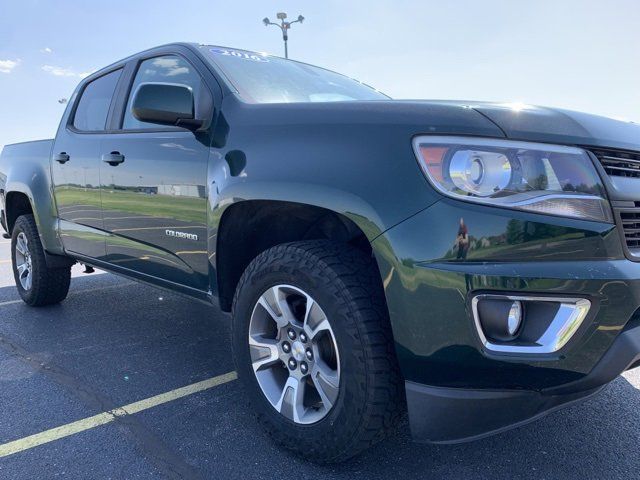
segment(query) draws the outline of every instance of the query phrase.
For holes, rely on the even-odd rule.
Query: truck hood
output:
[[[629,150],[640,150],[640,125],[589,114],[545,107],[466,101],[429,100],[384,100],[344,102],[263,104],[248,104],[238,101],[223,108],[233,122],[236,112],[246,111],[237,119],[254,127],[259,126],[345,125],[403,126],[412,134],[426,134],[473,135],[492,137],[506,137],[510,139],[592,147],[605,147]]]
[[[489,103],[459,102],[460,105],[466,104],[492,121],[511,139],[588,146],[616,148],[630,150],[640,150],[640,124],[616,120],[605,117],[560,109],[533,106]]]

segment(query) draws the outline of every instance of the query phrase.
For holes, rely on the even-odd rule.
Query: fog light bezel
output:
[[[587,317],[591,309],[592,303],[589,299],[582,297],[556,297],[529,295],[518,295],[481,293],[474,295],[471,299],[471,304],[474,324],[476,332],[485,350],[492,353],[531,354],[553,354],[565,347],[574,336]],[[527,311],[526,302],[552,302],[560,305],[544,331],[536,341],[529,344],[519,343],[517,334],[511,343],[507,341],[496,342],[492,340],[485,334],[480,317],[478,305],[482,299],[504,301],[521,302],[522,312]],[[517,333],[521,330],[527,321],[526,317],[522,319]]]

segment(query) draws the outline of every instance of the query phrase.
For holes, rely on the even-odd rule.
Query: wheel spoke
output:
[[[320,332],[326,330],[331,330],[330,325],[323,311],[320,307],[311,297],[307,296],[307,302],[304,323],[304,329],[310,338],[312,339]]]
[[[252,363],[254,371],[255,372],[269,368],[281,362],[279,357],[279,353],[276,339],[267,339],[262,337],[250,336],[249,340]]]
[[[16,250],[23,256],[25,256],[27,251],[24,244],[23,240],[21,236],[20,235],[17,239],[16,244]]]
[[[18,274],[21,279],[25,273],[25,270],[28,274],[28,267],[26,262],[19,264],[17,267]]]
[[[278,290],[277,287],[273,287],[268,290],[259,298],[258,302],[267,312],[272,318],[279,328],[284,328],[287,324],[287,320],[283,314],[279,300]]]
[[[282,328],[289,324],[293,324],[297,322],[295,315],[287,301],[287,294],[284,292],[282,287],[275,287],[272,289],[275,293],[275,300],[277,304],[279,310],[281,314],[282,321],[282,325],[278,324]]]
[[[313,328],[309,327],[306,327],[305,330],[310,338],[313,339],[320,333],[324,331],[332,332],[332,330],[329,321],[325,318],[318,323],[313,326]]]
[[[32,283],[32,274],[30,270],[29,269],[25,282],[25,290],[27,290],[31,289]]]
[[[339,391],[339,379],[338,372],[332,370],[320,363],[315,364],[311,377],[313,383],[320,397],[325,408],[329,410],[336,401]]]
[[[286,417],[298,423],[300,423],[304,415],[304,411],[305,409],[303,404],[304,392],[304,383],[292,376],[290,376],[284,386],[280,398],[275,406],[278,411]]]
[[[306,307],[304,319],[303,323],[303,327],[307,328],[308,326],[312,330],[318,316],[318,312],[321,311],[314,300],[310,296],[306,295]]]

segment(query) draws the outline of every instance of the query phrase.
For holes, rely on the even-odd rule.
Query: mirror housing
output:
[[[165,83],[141,83],[136,91],[132,103],[132,114],[139,121],[171,126],[176,126],[196,130],[203,125],[203,121],[195,119],[194,97],[191,89],[185,85]]]

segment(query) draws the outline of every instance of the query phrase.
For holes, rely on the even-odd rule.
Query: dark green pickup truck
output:
[[[580,113],[521,105],[436,101],[395,101],[357,81],[317,67],[242,50],[202,45],[174,44],[148,50],[106,67],[82,81],[70,100],[55,139],[5,146],[0,159],[0,220],[12,242],[13,267],[18,291],[28,305],[39,306],[61,302],[68,293],[71,264],[78,262],[163,287],[232,312],[232,343],[239,376],[260,420],[276,441],[314,461],[337,462],[354,455],[384,436],[407,409],[415,439],[443,443],[467,441],[523,424],[562,406],[589,397],[640,359],[640,126]]]

